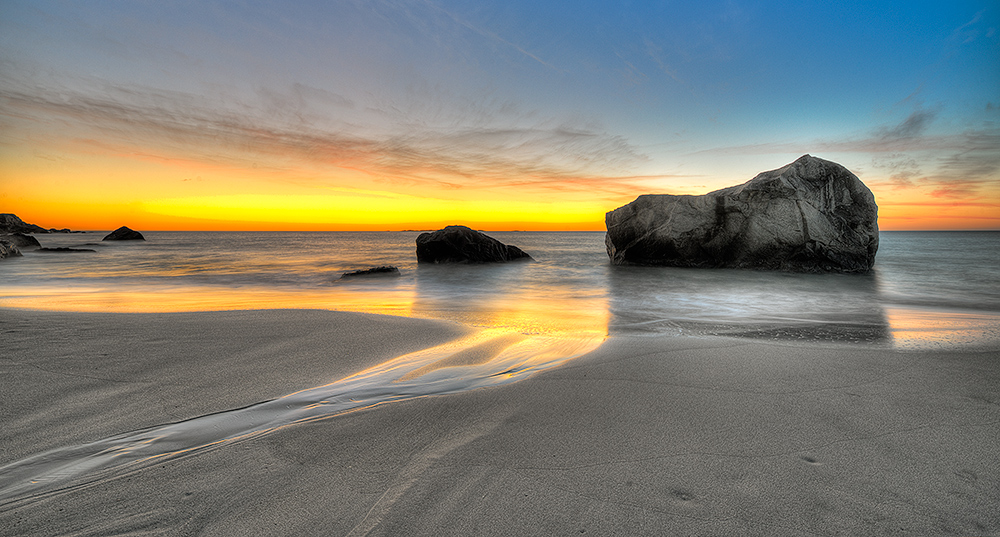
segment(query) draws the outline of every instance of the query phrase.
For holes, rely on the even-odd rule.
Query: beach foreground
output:
[[[147,465],[124,467],[36,497],[13,498],[0,506],[1,534],[414,535],[660,535],[971,535],[1000,533],[1000,362],[995,349],[958,352],[904,352],[870,345],[777,343],[743,339],[654,336],[612,337],[592,353],[514,384],[451,395],[390,403],[219,445]],[[4,344],[0,398],[2,466],[50,449],[248,405],[335,380],[403,354],[439,344],[467,333],[466,328],[451,323],[337,312],[293,310],[160,314],[94,314],[0,310]]]

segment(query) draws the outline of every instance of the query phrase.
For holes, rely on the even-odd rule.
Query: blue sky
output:
[[[965,202],[987,206],[975,214],[1000,221],[1000,7],[994,2],[465,2],[428,0],[328,2],[1,2],[0,25],[0,156],[69,151],[52,140],[87,140],[107,148],[132,144],[163,156],[242,166],[351,168],[362,162],[380,190],[423,188],[482,190],[492,196],[550,184],[552,195],[583,196],[589,191],[613,204],[645,192],[700,193],[743,181],[809,153],[840,162],[862,177],[885,203]],[[311,172],[310,181],[343,187],[332,172]],[[5,176],[22,172],[8,160]],[[309,133],[308,140],[273,134]]]

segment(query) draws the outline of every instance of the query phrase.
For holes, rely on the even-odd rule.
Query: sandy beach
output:
[[[0,534],[9,535],[992,535],[1000,530],[1000,366],[996,349],[904,352],[865,344],[805,344],[705,337],[615,336],[587,355],[514,384],[386,404],[203,449],[144,466],[124,468],[50,492],[0,503]],[[327,311],[288,310],[160,314],[54,313],[0,309],[4,345],[0,399],[2,466],[49,449],[249,405],[335,380],[404,354],[449,341],[469,332],[464,326],[436,321]]]

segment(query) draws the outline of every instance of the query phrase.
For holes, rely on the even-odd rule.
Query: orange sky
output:
[[[604,213],[626,203],[643,193],[699,193],[697,188],[652,188],[638,180],[591,178],[593,184],[614,183],[614,189],[605,185],[589,188],[587,179],[573,178],[555,187],[531,183],[428,191],[424,180],[410,186],[380,182],[379,173],[334,167],[326,173],[312,169],[266,169],[204,164],[193,160],[115,154],[65,152],[52,159],[35,155],[13,158],[6,152],[0,161],[3,178],[0,211],[18,214],[23,220],[46,227],[97,230],[114,229],[121,225],[148,230],[379,230],[430,229],[457,223],[488,230],[604,230]],[[1000,189],[979,190],[974,197],[941,197],[930,188],[899,187],[887,178],[867,181],[879,205],[879,227],[884,230],[955,229],[1000,229]],[[736,183],[718,181],[705,191]],[[746,179],[763,170],[747,170]]]
[[[675,177],[572,177],[567,174],[544,182],[536,176],[477,185],[447,186],[455,178],[446,171],[410,170],[402,180],[376,165],[364,170],[368,157],[325,163],[295,161],[294,156],[268,155],[257,159],[258,167],[242,165],[240,153],[210,163],[198,155],[177,157],[157,149],[89,146],[61,144],[54,148],[42,142],[34,147],[0,153],[0,209],[42,226],[86,230],[107,230],[123,225],[145,230],[377,230],[430,229],[458,223],[489,230],[604,230],[604,213],[628,202],[643,193],[702,193],[747,180],[762,170],[746,170],[742,178],[708,180],[700,175],[691,181]],[[880,208],[879,225],[882,230],[933,229],[1000,229],[1000,188],[993,184],[969,194],[942,195],[939,184],[902,185],[888,177],[862,176],[873,191]],[[777,161],[771,167],[776,168],[787,162]]]

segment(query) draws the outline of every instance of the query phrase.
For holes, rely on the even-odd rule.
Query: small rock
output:
[[[4,239],[0,239],[0,259],[11,257],[18,257],[23,255],[18,248],[13,243],[9,241]]]
[[[6,240],[21,249],[38,248],[41,246],[37,239],[33,236],[22,233],[12,233],[4,236],[0,236],[0,239]]]
[[[142,234],[125,226],[122,226],[109,234],[103,238],[104,241],[115,240],[145,240]]]
[[[37,252],[46,253],[69,253],[92,252],[96,252],[95,250],[89,249],[83,249],[63,247],[56,248],[41,248],[37,250]]]
[[[341,276],[341,279],[358,277],[375,276],[397,276],[401,274],[396,266],[378,266],[372,268],[353,271],[345,273]]]

